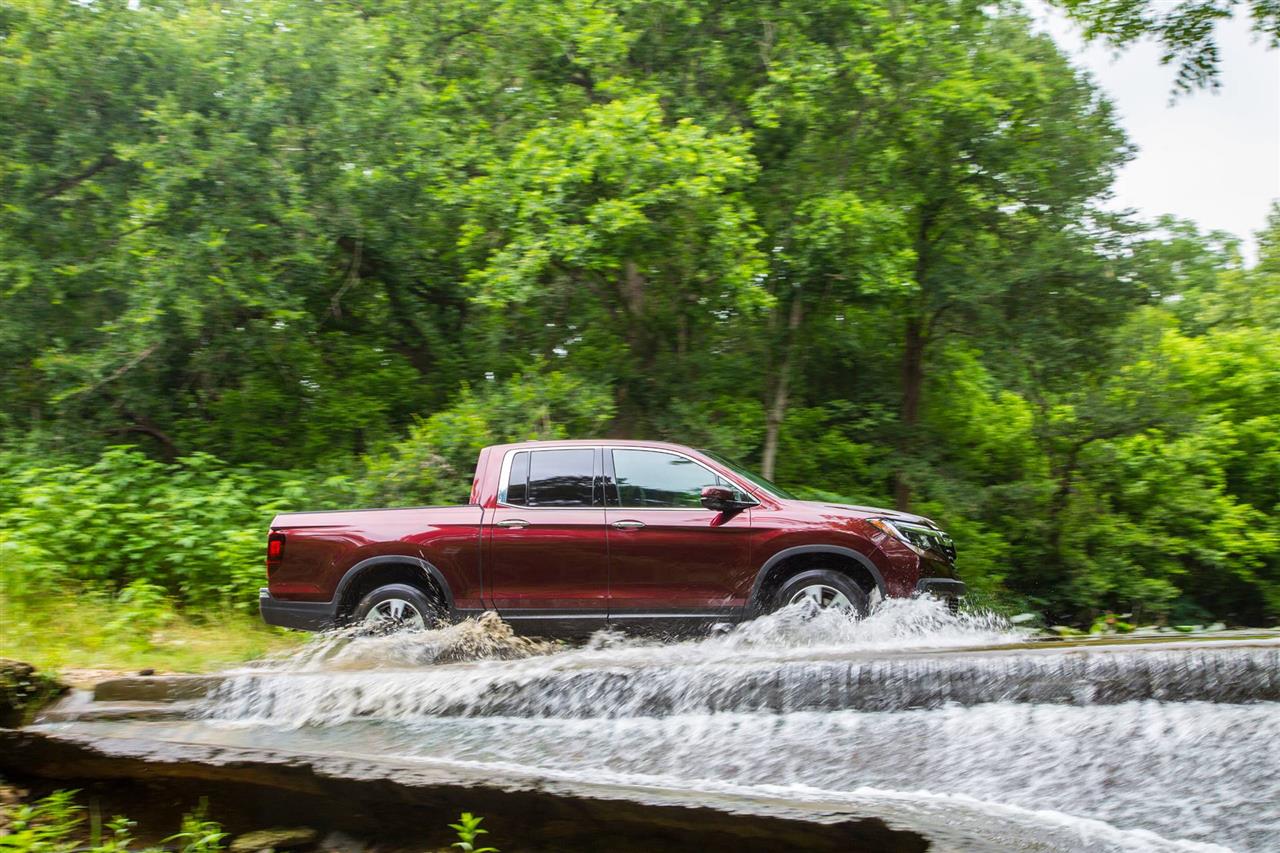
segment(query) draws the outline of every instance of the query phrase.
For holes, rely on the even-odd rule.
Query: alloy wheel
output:
[[[852,601],[841,591],[831,586],[820,584],[814,584],[800,588],[790,599],[790,604],[809,602],[818,609],[829,609],[851,614],[858,612]]]
[[[369,612],[365,618],[364,622],[367,626],[386,629],[424,629],[426,625],[424,617],[412,603],[404,599],[396,598],[391,598],[378,603]]]

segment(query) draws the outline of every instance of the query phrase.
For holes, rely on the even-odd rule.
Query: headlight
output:
[[[955,556],[954,543],[948,535],[934,528],[914,523],[883,518],[867,519],[875,527],[907,544],[919,553],[930,551],[953,560]]]

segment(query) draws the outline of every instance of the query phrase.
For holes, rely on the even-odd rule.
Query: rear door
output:
[[[745,492],[690,457],[670,451],[630,447],[605,448],[608,534],[610,562],[610,622],[625,623],[664,618],[679,619],[736,615],[744,602],[733,594],[750,557],[751,518],[749,509],[726,517],[701,505],[701,488],[710,485],[728,485],[749,499]]]
[[[493,604],[502,616],[524,631],[591,631],[605,623],[608,591],[608,567],[601,450],[593,446],[508,451],[500,472],[498,501],[489,529],[488,585]]]

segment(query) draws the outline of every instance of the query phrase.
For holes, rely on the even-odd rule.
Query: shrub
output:
[[[117,594],[124,612],[155,622],[169,595],[183,603],[224,604],[249,609],[256,600],[253,593],[263,580],[263,530],[273,514],[288,506],[314,505],[316,498],[303,484],[260,469],[233,468],[206,454],[196,454],[165,465],[130,447],[109,447],[94,464],[22,464],[9,457],[8,469],[0,473],[0,482],[9,494],[7,506],[0,510],[0,595],[13,602],[30,601],[65,588],[67,581]]]

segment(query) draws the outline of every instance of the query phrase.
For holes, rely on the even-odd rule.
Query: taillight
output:
[[[269,535],[267,545],[267,565],[268,571],[278,566],[283,559],[286,537],[284,533],[274,532]]]

